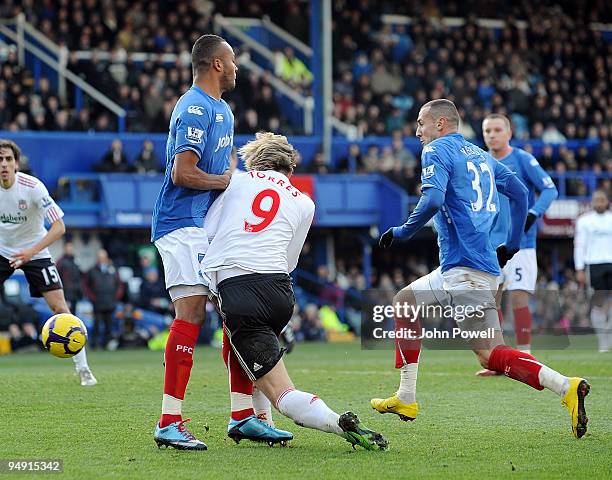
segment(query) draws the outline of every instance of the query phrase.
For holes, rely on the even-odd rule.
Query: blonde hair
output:
[[[296,165],[296,160],[297,152],[289,142],[285,136],[276,134],[269,132],[258,132],[255,136],[255,140],[250,141],[239,149],[238,153],[243,160],[247,170],[273,170],[287,174],[292,173]]]

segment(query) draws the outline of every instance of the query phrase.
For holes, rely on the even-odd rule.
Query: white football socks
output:
[[[527,344],[523,345],[518,345],[517,344],[516,349],[524,353],[532,354],[531,353],[530,344]]]
[[[403,403],[410,404],[416,402],[416,387],[418,368],[418,363],[410,363],[402,366],[400,370],[400,385],[396,395]]]
[[[607,318],[606,311],[601,307],[597,306],[593,306],[591,310],[590,316],[592,325],[595,331],[598,341],[598,347],[600,352],[605,352],[609,351],[610,347],[608,340],[607,322]]]
[[[328,407],[323,400],[313,394],[296,390],[289,390],[281,395],[277,401],[277,409],[284,415],[290,418],[297,424],[301,426],[339,435],[344,434],[338,423],[339,415]]]
[[[234,412],[253,408],[252,396],[250,395],[238,392],[230,392],[230,403],[231,411]]]
[[[82,370],[88,370],[89,368],[87,360],[86,350],[84,346],[83,348],[79,353],[72,357],[75,367],[77,371],[78,372]]]
[[[550,368],[545,365],[542,365],[538,375],[539,384],[560,396],[564,396],[569,387],[569,378]]]
[[[166,414],[167,415],[182,415],[182,400],[172,396],[164,393],[162,403],[162,415]]]
[[[264,395],[262,391],[258,389],[254,386],[253,391],[252,398],[252,402],[255,414],[259,419],[271,426],[274,427],[274,422],[272,416],[272,410],[271,403],[268,398]]]

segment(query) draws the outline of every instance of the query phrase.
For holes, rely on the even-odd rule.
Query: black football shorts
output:
[[[224,327],[232,348],[244,370],[252,381],[260,378],[270,371],[280,360],[284,351],[280,346],[278,336],[291,318],[295,301],[290,277],[286,274],[249,274],[228,278],[218,284],[220,309],[224,317]]]
[[[19,267],[24,273],[29,285],[30,293],[31,297],[42,297],[43,292],[62,289],[63,287],[60,277],[54,262],[51,258],[38,259],[33,260]],[[14,273],[15,269],[12,268],[8,259],[0,255],[0,286]]]
[[[602,264],[592,264],[587,266],[589,282],[590,287],[595,290],[612,290],[612,263],[604,263]]]

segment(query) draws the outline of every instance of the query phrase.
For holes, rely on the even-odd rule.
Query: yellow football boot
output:
[[[416,402],[409,404],[404,403],[395,395],[385,399],[376,398],[371,400],[371,407],[382,414],[389,413],[393,413],[399,416],[400,419],[404,421],[412,421],[416,419],[419,409],[418,403]]]
[[[588,420],[584,405],[584,399],[588,394],[590,390],[590,386],[586,380],[578,377],[569,378],[570,382],[570,385],[566,393],[563,397],[561,403],[568,411],[571,417],[572,427],[572,433],[576,438],[580,438],[586,434]]]

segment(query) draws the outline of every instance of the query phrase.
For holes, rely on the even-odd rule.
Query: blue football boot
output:
[[[195,437],[187,428],[184,424],[191,419],[187,419],[181,421],[175,422],[161,429],[158,422],[156,426],[154,437],[154,439],[160,449],[162,445],[168,447],[172,447],[181,450],[207,450],[207,445]]]
[[[228,425],[228,436],[237,443],[244,439],[259,442],[265,442],[270,446],[279,443],[284,447],[288,441],[293,440],[293,433],[277,429],[260,420],[256,416],[252,415],[242,420],[235,420],[231,419]]]

